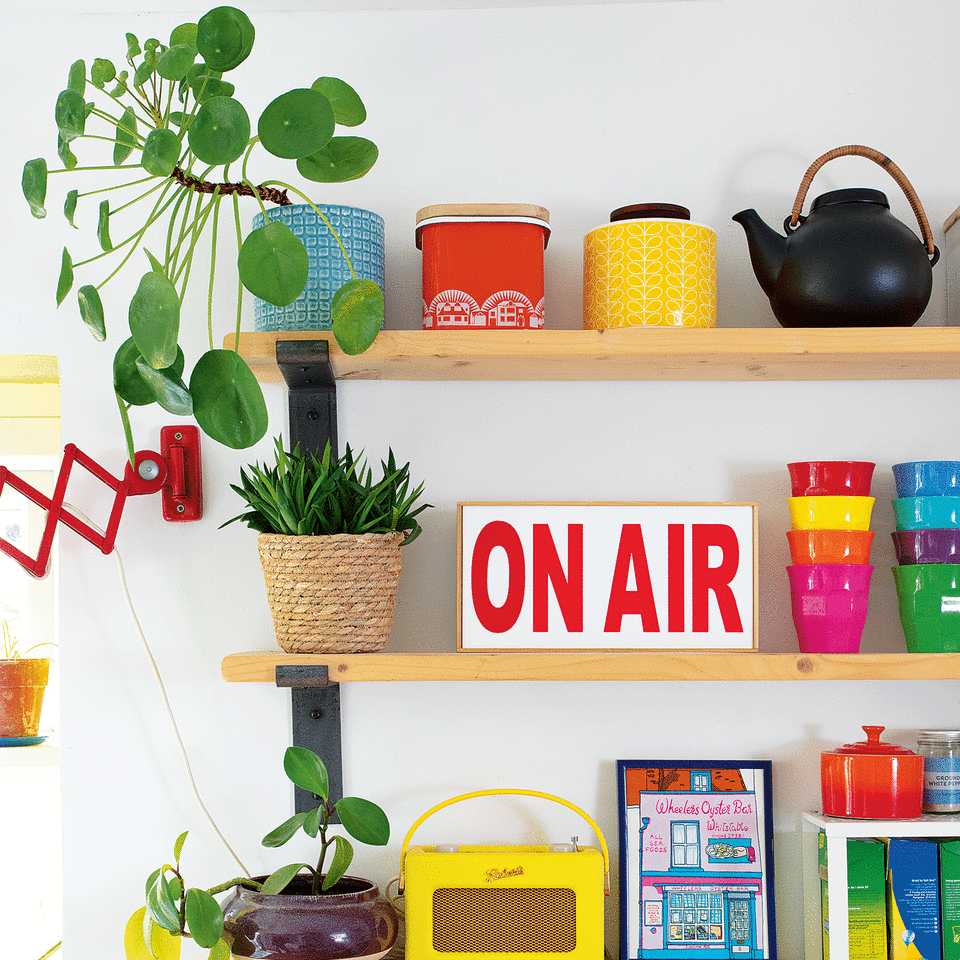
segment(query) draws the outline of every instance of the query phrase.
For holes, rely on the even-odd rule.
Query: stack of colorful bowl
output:
[[[908,652],[960,652],[960,461],[919,461],[896,464],[893,468],[898,497],[892,501],[897,530],[892,535],[899,565],[893,568],[898,598],[899,613]]]
[[[869,494],[875,464],[861,461],[808,461],[788,464],[792,493],[789,503],[792,529],[787,533],[792,561],[787,568],[790,582],[793,615],[801,651],[807,653],[858,653],[867,613],[871,575],[870,550],[874,534],[869,528],[874,499]]]

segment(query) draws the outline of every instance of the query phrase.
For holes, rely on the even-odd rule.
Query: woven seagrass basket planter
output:
[[[401,544],[405,535],[398,532],[360,535],[292,536],[262,533],[258,535],[258,547],[277,640],[282,650],[292,653],[344,653],[373,652],[383,648],[391,634],[401,567]]]

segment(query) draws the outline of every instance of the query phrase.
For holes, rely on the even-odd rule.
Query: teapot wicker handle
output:
[[[792,229],[797,226],[807,191],[817,171],[827,162],[840,156],[858,155],[873,160],[891,175],[903,191],[918,221],[924,244],[930,256],[936,258],[940,255],[934,243],[930,226],[918,196],[909,181],[897,165],[888,157],[873,148],[860,145],[845,145],[827,152],[813,162],[805,173],[793,206],[789,222]]]

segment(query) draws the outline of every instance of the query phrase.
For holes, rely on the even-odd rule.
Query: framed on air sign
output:
[[[458,504],[458,649],[477,652],[538,651],[688,650],[735,651],[757,650],[757,505],[752,503],[629,502],[467,502]]]

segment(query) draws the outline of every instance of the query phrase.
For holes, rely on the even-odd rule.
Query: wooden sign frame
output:
[[[613,652],[617,651],[756,652],[758,648],[758,520],[756,503],[702,502],[479,501],[458,503],[458,650],[473,652]]]

